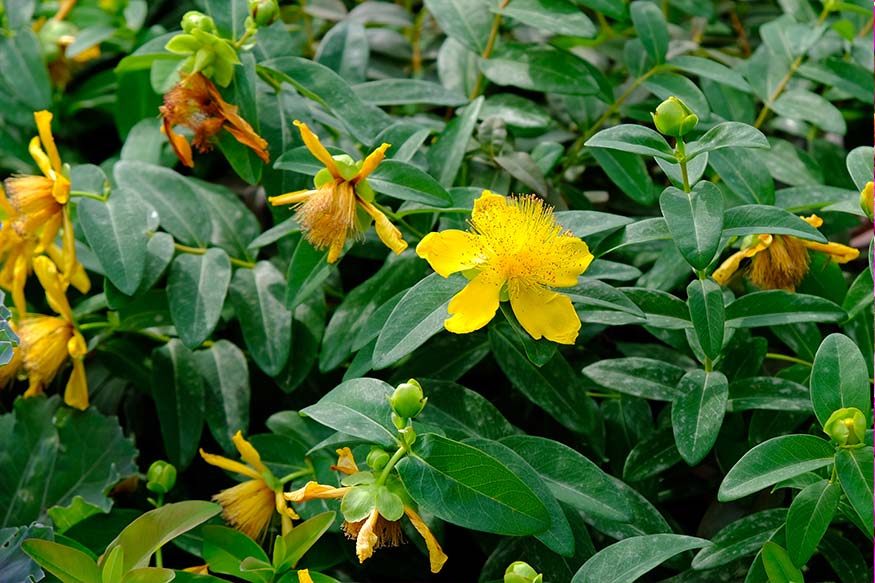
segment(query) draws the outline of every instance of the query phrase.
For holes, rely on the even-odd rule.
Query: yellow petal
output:
[[[313,583],[313,580],[310,575],[308,569],[297,570],[298,579],[299,583]]]
[[[430,567],[432,573],[438,573],[448,558],[444,552],[436,539],[419,515],[409,507],[404,507],[404,511],[414,527],[424,539],[429,553]]]
[[[74,359],[72,372],[65,389],[64,400],[67,405],[82,410],[88,409],[89,401],[87,383],[84,365],[81,359]]]
[[[245,464],[230,459],[220,455],[212,454],[206,452],[202,449],[199,450],[201,456],[207,463],[235,473],[239,473],[256,480],[263,480],[263,476]]]
[[[57,173],[53,185],[52,194],[57,203],[65,206],[69,200],[71,186],[70,182],[66,177],[59,173]]]
[[[573,344],[577,337],[581,324],[580,320],[568,296],[563,295],[540,286],[510,281],[508,290],[512,309],[523,328],[536,340],[544,337],[551,341],[563,344]]]
[[[24,317],[27,312],[27,306],[24,291],[29,270],[28,257],[24,255],[20,255],[16,258],[13,273],[13,289],[12,287],[13,302],[16,308],[19,318]]]
[[[329,171],[334,178],[341,179],[342,177],[331,155],[321,143],[319,139],[309,128],[305,123],[295,120],[294,124],[299,130],[305,145],[313,156],[319,160]]]
[[[801,239],[800,242],[809,249],[825,253],[830,256],[833,261],[837,263],[846,263],[859,257],[860,253],[858,249],[837,243],[831,242],[825,244]]]
[[[345,236],[334,239],[330,245],[328,255],[326,259],[327,263],[332,264],[336,262],[339,258],[343,250],[346,240]]]
[[[385,159],[385,152],[392,146],[384,142],[380,147],[370,154],[367,157],[363,162],[362,168],[350,182],[357,183],[367,178],[378,166]]]
[[[202,565],[194,566],[182,569],[182,571],[198,574],[208,575],[209,573],[208,568],[208,564],[204,564]]]
[[[300,503],[315,499],[325,499],[342,498],[350,489],[350,487],[337,488],[332,486],[324,485],[318,483],[314,481],[310,481],[303,487],[297,490],[290,492],[284,494],[285,499],[295,503]]]
[[[291,205],[303,202],[313,195],[318,193],[318,190],[301,190],[293,192],[267,198],[269,203],[274,206]]]
[[[52,179],[56,176],[52,167],[51,161],[42,148],[40,142],[39,137],[33,137],[29,143],[28,151],[45,177]]]
[[[400,232],[389,220],[386,215],[369,202],[362,199],[357,199],[360,206],[374,219],[376,232],[383,243],[395,253],[399,254],[407,248],[407,244],[404,240]]]
[[[246,481],[224,490],[213,496],[213,500],[219,503],[223,509],[222,517],[235,528],[258,542],[262,537],[272,518],[275,510],[275,493],[261,478]]]
[[[735,253],[726,259],[715,271],[711,276],[719,285],[725,285],[737,271],[743,259],[752,257],[770,247],[774,240],[773,235],[759,235],[756,244]]]
[[[66,296],[66,286],[63,282],[54,263],[47,256],[39,256],[33,262],[34,270],[39,280],[45,291],[46,297],[49,305],[68,322],[73,322],[73,314]]]
[[[242,432],[238,430],[232,438],[233,442],[244,461],[258,472],[262,474],[268,471],[267,467],[261,462],[260,456],[256,449],[242,436]]]
[[[548,261],[545,257],[545,264],[542,268],[543,272],[540,278],[540,283],[554,287],[571,287],[577,285],[579,276],[589,267],[594,258],[587,245],[583,240],[570,236],[558,238],[555,244],[554,261]]]
[[[356,463],[352,452],[349,446],[336,450],[338,457],[338,461],[336,465],[332,465],[331,469],[341,472],[347,475],[351,475],[359,472],[359,469]]]
[[[459,334],[470,333],[483,327],[493,318],[499,306],[500,291],[503,281],[494,271],[483,271],[471,281],[457,294],[449,301],[448,312],[453,316],[445,321],[445,327],[448,331]]]
[[[478,266],[481,260],[482,250],[476,235],[463,231],[453,229],[429,233],[417,246],[416,251],[419,257],[425,259],[436,272],[445,277],[457,272],[467,270]]]
[[[55,172],[60,175],[62,168],[61,160],[51,130],[51,122],[54,116],[50,112],[43,110],[44,111],[35,112],[34,115],[40,139],[47,155],[51,161],[51,165]]]
[[[472,222],[476,223],[483,218],[483,215],[488,214],[495,209],[506,206],[506,197],[496,194],[488,190],[484,190],[479,198],[475,200],[472,215]]]
[[[378,511],[374,509],[360,529],[356,539],[356,553],[361,564],[373,555],[374,549],[380,539],[374,531],[379,515]]]
[[[799,217],[808,223],[813,227],[818,228],[822,226],[823,222],[822,218],[815,214],[810,215],[812,216],[806,217]]]
[[[287,520],[289,529],[291,528],[291,520],[300,518],[298,514],[291,508],[287,504],[282,488],[275,490],[275,497],[276,509],[283,519],[283,527],[285,528]]]

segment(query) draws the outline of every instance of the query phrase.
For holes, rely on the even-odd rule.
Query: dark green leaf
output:
[[[652,359],[635,357],[599,361],[584,368],[583,374],[603,387],[623,393],[654,400],[672,401],[681,394],[678,389],[678,384],[685,373],[683,369],[667,363]]]
[[[516,87],[533,91],[566,95],[593,95],[599,91],[599,86],[588,63],[574,54],[545,45],[530,45],[508,44],[495,51],[489,59],[481,59],[479,65],[484,76],[497,85]]]
[[[167,284],[167,292],[172,319],[180,338],[187,347],[195,348],[208,338],[218,323],[231,277],[231,265],[227,255],[222,249],[210,248],[204,255],[182,254],[176,257],[170,267]]]
[[[699,139],[687,145],[687,157],[688,161],[705,152],[710,152],[724,148],[746,148],[769,149],[769,143],[761,132],[752,126],[739,122],[722,122],[709,130]]]
[[[630,4],[629,8],[632,21],[639,38],[649,55],[655,63],[660,64],[664,63],[669,43],[669,34],[667,25],[662,12],[656,4],[640,0]]]
[[[693,558],[692,565],[694,569],[702,571],[726,565],[740,558],[757,553],[765,542],[771,538],[784,524],[787,516],[787,511],[783,508],[776,508],[757,512],[743,517],[724,527],[712,537],[712,545],[703,549]]]
[[[383,161],[368,178],[368,183],[377,191],[393,198],[415,202],[440,208],[451,206],[451,199],[449,193],[431,176],[418,168],[405,162],[390,159]]]
[[[628,538],[613,544],[603,549],[585,563],[572,579],[572,583],[625,583],[636,579],[676,555],[682,552],[707,546],[710,542],[700,538],[671,534],[654,534]]]
[[[250,397],[249,372],[246,357],[236,345],[226,340],[220,340],[208,348],[195,353],[196,363],[204,381],[205,389],[205,415],[208,426],[213,436],[226,452],[236,451],[231,438],[239,431],[247,434],[249,425]]]
[[[30,539],[22,543],[22,549],[47,571],[59,578],[64,583],[101,583],[101,573],[95,561],[85,553],[77,549],[52,541],[36,539]]]
[[[862,521],[866,533],[871,538],[873,531],[873,514],[871,510],[873,503],[873,451],[871,445],[856,449],[841,449],[835,455],[836,469],[844,493],[854,510]]]
[[[681,461],[672,431],[668,428],[664,428],[638,442],[626,459],[623,470],[623,479],[629,482],[638,482],[657,475],[663,472]]]
[[[674,154],[664,137],[653,130],[644,126],[628,124],[623,124],[599,131],[584,144],[589,147],[613,149],[631,153],[658,157],[671,162],[675,162]]]
[[[724,212],[723,197],[718,188],[711,182],[704,181],[698,183],[689,194],[673,187],[668,187],[660,197],[660,208],[677,247],[692,268],[702,271],[710,264],[718,250],[722,233]]]
[[[708,454],[716,441],[725,414],[728,395],[728,381],[722,373],[696,370],[688,373],[680,380],[679,390],[683,393],[673,401],[671,413],[675,441],[681,457],[690,465],[696,465]]]
[[[776,543],[770,541],[765,543],[762,552],[762,559],[763,565],[769,579],[769,583],[804,583],[804,577],[802,573],[792,562],[786,550]]]
[[[725,312],[722,288],[710,279],[692,281],[687,288],[687,303],[697,338],[702,349],[706,356],[712,359],[716,359],[722,351],[724,336]]]
[[[280,373],[288,361],[292,337],[292,313],[284,304],[285,282],[282,274],[269,262],[261,261],[252,269],[237,269],[230,287],[230,298],[241,327],[246,345],[254,361],[269,375],[274,376]]]
[[[492,10],[497,13],[519,21],[527,25],[555,34],[585,37],[592,37],[596,35],[596,29],[591,20],[568,0],[514,0],[513,3]]]
[[[152,352],[153,368],[153,380],[152,389],[165,448],[169,461],[181,469],[188,466],[196,454],[203,427],[204,415],[204,389],[194,354],[178,340],[173,339],[164,346],[156,349]]]
[[[447,35],[478,54],[482,54],[486,48],[493,18],[489,10],[489,3],[484,0],[425,0],[425,6],[437,21],[441,28]]]
[[[391,411],[388,400],[394,389],[386,383],[376,379],[362,378],[344,382],[336,387],[313,405],[302,409],[301,413],[310,417],[322,424],[344,433],[380,444],[387,447],[394,447],[397,441],[395,428],[390,419]]]
[[[453,186],[456,177],[460,169],[483,103],[483,98],[477,98],[445,126],[436,143],[429,149],[427,156],[431,173],[442,186],[449,187]]]
[[[850,338],[841,334],[832,334],[825,339],[817,351],[811,374],[811,399],[817,419],[823,426],[834,411],[847,407],[854,407],[861,410],[868,418],[871,410],[871,388],[865,359],[860,350]]]
[[[771,290],[751,293],[735,300],[726,307],[726,328],[772,326],[802,322],[842,322],[845,318],[847,313],[834,303],[819,297],[793,293],[781,290]]]
[[[759,410],[790,411],[810,413],[812,409],[808,388],[798,383],[778,377],[753,377],[741,379],[732,383],[730,387],[728,409],[735,412],[754,409]]]
[[[804,566],[812,556],[833,519],[841,496],[841,489],[838,484],[825,480],[821,480],[803,489],[793,501],[788,511],[786,531],[788,551],[793,563],[799,567]]]

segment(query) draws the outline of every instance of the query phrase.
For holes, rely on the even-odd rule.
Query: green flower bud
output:
[[[873,202],[875,202],[875,184],[871,181],[869,181],[860,194],[860,205],[862,209],[866,214],[870,221],[873,220]]]
[[[824,432],[831,437],[832,441],[841,447],[858,445],[863,443],[867,424],[864,414],[859,409],[852,407],[835,410],[824,425]]]
[[[387,452],[380,448],[375,446],[376,447],[372,447],[366,459],[368,466],[375,471],[379,471],[383,469],[390,459],[390,455]]]
[[[422,411],[427,401],[424,397],[421,385],[415,379],[410,379],[409,381],[398,386],[393,393],[390,399],[390,403],[393,410],[398,416],[405,419],[414,418]]]
[[[503,583],[542,583],[543,579],[542,575],[537,573],[530,565],[522,561],[517,561],[508,566],[504,575]]]
[[[158,494],[164,494],[170,491],[175,485],[177,474],[176,468],[171,464],[162,460],[158,460],[151,465],[147,473],[147,489]]]
[[[664,135],[678,138],[683,136],[691,131],[697,126],[699,119],[682,101],[677,98],[672,96],[665,100],[656,108],[656,112],[651,114],[654,124],[659,132]]]
[[[216,33],[217,29],[212,18],[198,11],[190,11],[185,13],[181,22],[181,26],[184,32],[190,34],[193,30],[198,29],[210,33]]]
[[[276,0],[250,0],[249,5],[250,14],[256,26],[261,27],[270,25],[275,21],[279,13],[279,8]]]

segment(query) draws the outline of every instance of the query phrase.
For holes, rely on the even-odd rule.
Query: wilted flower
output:
[[[272,518],[275,510],[281,517],[283,534],[291,530],[291,520],[300,518],[286,503],[283,497],[283,485],[263,463],[257,450],[237,431],[232,440],[245,464],[219,455],[206,453],[201,449],[200,454],[206,462],[231,472],[242,474],[250,479],[216,494],[213,499],[222,506],[224,519],[236,529],[257,541],[262,538]]]
[[[751,258],[751,263],[745,274],[753,284],[762,289],[780,289],[793,291],[809,271],[810,261],[809,250],[826,253],[835,263],[846,263],[859,257],[859,250],[837,243],[819,243],[788,235],[761,234],[751,238],[743,248],[726,259],[714,273],[712,277],[718,284],[725,285],[739,268],[744,259]],[[816,214],[802,219],[816,228],[820,227],[824,222]]]
[[[202,153],[212,149],[212,138],[224,128],[239,142],[253,150],[264,162],[268,164],[267,142],[255,132],[251,125],[237,113],[238,107],[225,102],[215,85],[206,77],[198,72],[186,76],[172,89],[164,95],[164,104],[159,108],[163,118],[163,129],[180,161],[189,168],[194,166],[191,145],[195,146]],[[186,138],[174,131],[174,126],[182,126],[194,131],[194,136],[190,145]]]
[[[20,339],[21,365],[29,378],[29,387],[25,393],[25,397],[41,394],[44,388],[56,375],[68,358],[72,359],[73,369],[65,389],[64,400],[69,406],[84,410],[89,404],[87,384],[83,361],[87,351],[86,343],[74,323],[72,310],[66,297],[67,285],[59,273],[54,263],[46,256],[39,256],[33,261],[34,270],[45,291],[49,306],[61,316],[29,315],[21,320],[17,330]]]
[[[593,259],[587,245],[557,224],[551,209],[535,196],[506,198],[485,190],[474,205],[470,231],[447,230],[427,235],[417,246],[418,255],[427,260],[433,269],[443,277],[462,271],[472,281],[449,302],[448,312],[453,316],[444,322],[446,329],[455,333],[468,333],[483,328],[494,316],[502,298],[509,298],[513,311],[523,328],[535,339],[545,338],[558,343],[573,344],[582,325],[569,298],[550,289],[574,286]]]
[[[371,218],[375,221],[375,227],[380,240],[395,253],[400,254],[407,246],[399,231],[373,203],[374,194],[366,179],[381,163],[390,144],[383,144],[365,159],[356,164],[347,156],[332,157],[316,135],[303,123],[297,120],[293,123],[299,128],[304,142],[309,150],[325,167],[315,178],[313,190],[302,190],[269,198],[273,206],[295,204],[297,220],[308,241],[318,249],[329,248],[328,263],[334,263],[338,259],[347,239],[358,236],[366,229]]]
[[[345,520],[342,527],[347,537],[356,540],[356,553],[361,563],[371,557],[378,548],[399,546],[404,540],[400,524],[401,516],[406,515],[414,527],[424,539],[429,555],[431,572],[436,573],[440,571],[447,558],[436,539],[428,527],[412,506],[412,502],[406,501],[381,484],[376,483],[373,474],[369,472],[359,472],[349,448],[338,449],[339,457],[338,464],[332,468],[355,478],[355,485],[337,488],[311,481],[301,488],[285,495],[286,499],[297,504],[316,499],[330,499],[345,498],[341,508],[345,515],[351,510],[344,508],[347,502],[346,497],[357,498],[356,502],[357,510],[361,510],[361,501],[369,502],[376,499],[375,490],[381,488],[387,491],[381,493],[384,498],[400,498],[399,505],[404,511],[399,511],[397,516],[384,517],[375,503],[366,505],[362,520]]]

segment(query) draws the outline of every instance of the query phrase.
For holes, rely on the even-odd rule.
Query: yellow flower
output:
[[[873,218],[873,203],[875,203],[875,184],[873,181],[869,181],[861,192],[860,197],[860,204],[862,209],[871,222]]]
[[[743,260],[750,258],[751,262],[746,271],[746,276],[753,284],[762,289],[781,289],[793,292],[809,271],[810,261],[808,250],[818,251],[827,254],[835,263],[846,263],[859,257],[859,250],[837,243],[819,243],[788,235],[761,234],[754,237],[749,245],[727,258],[717,269],[712,276],[715,281],[722,285],[726,284],[739,269]],[[816,214],[802,219],[817,229],[824,223]]]
[[[493,318],[503,297],[509,297],[512,309],[523,328],[535,339],[545,338],[563,344],[574,344],[581,324],[569,298],[550,289],[574,286],[593,259],[587,245],[557,224],[550,208],[535,196],[506,198],[486,190],[474,204],[470,231],[448,230],[427,235],[417,246],[418,255],[427,260],[433,269],[443,277],[461,271],[472,280],[450,302],[448,310],[452,317],[445,321],[446,329],[454,333],[468,333],[482,328]]]
[[[236,529],[257,541],[263,537],[275,511],[281,515],[283,535],[291,529],[291,521],[300,517],[285,503],[282,484],[263,463],[257,450],[238,432],[231,438],[245,464],[219,455],[206,453],[201,449],[200,454],[206,462],[231,472],[242,474],[250,479],[230,488],[221,491],[212,498],[223,507],[223,518]]]
[[[299,583],[313,583],[313,580],[310,575],[308,569],[297,570],[298,579]]]
[[[39,135],[30,140],[29,151],[44,176],[17,175],[5,180],[5,193],[0,196],[0,206],[6,216],[0,235],[0,258],[4,266],[0,275],[0,285],[12,292],[16,306],[22,315],[24,311],[23,286],[31,267],[31,255],[47,252],[61,269],[65,279],[85,294],[90,288],[90,281],[75,256],[75,239],[68,207],[70,183],[65,174],[51,130],[52,114],[46,110],[34,113]],[[60,248],[54,245],[55,237],[63,229],[62,244]]]
[[[332,157],[307,125],[297,120],[293,123],[299,128],[306,147],[326,168],[315,178],[315,189],[298,191],[268,198],[272,205],[295,205],[297,221],[309,242],[318,249],[329,248],[328,263],[334,263],[338,259],[348,238],[360,236],[367,228],[371,217],[375,222],[376,232],[383,243],[398,255],[408,246],[399,231],[373,203],[374,194],[366,180],[382,161],[390,145],[385,143],[357,164],[345,161],[348,157]]]
[[[83,361],[87,351],[85,340],[75,326],[72,311],[66,297],[67,285],[59,273],[54,263],[47,256],[39,256],[33,260],[34,270],[45,291],[49,306],[61,316],[29,315],[21,320],[18,331],[22,356],[21,363],[29,379],[29,387],[25,393],[25,397],[41,394],[44,388],[56,375],[68,358],[72,360],[73,368],[65,389],[64,401],[70,406],[83,410],[87,408],[89,403],[87,384]]]
[[[347,537],[356,541],[356,553],[361,563],[372,556],[374,551],[380,548],[398,546],[405,541],[399,520],[389,520],[383,517],[377,509],[373,508],[365,519],[353,522],[343,521],[342,528]],[[402,510],[413,526],[424,539],[429,555],[431,573],[438,573],[448,558],[431,531],[415,510],[405,503]],[[299,489],[285,494],[285,499],[297,504],[316,499],[333,499],[342,498],[359,486],[335,487],[321,484],[311,481]],[[348,475],[356,474],[358,470],[349,447],[338,451],[340,457],[337,465],[331,467]]]
[[[194,73],[186,76],[164,96],[164,105],[159,107],[163,120],[163,131],[167,136],[178,158],[185,166],[194,167],[191,145],[197,147],[203,153],[212,149],[212,138],[224,128],[240,143],[252,149],[265,163],[269,163],[268,144],[262,137],[257,134],[249,123],[237,113],[238,107],[225,102],[215,85],[201,73]],[[185,137],[175,132],[173,128],[178,125],[189,128],[195,133],[190,145]]]

